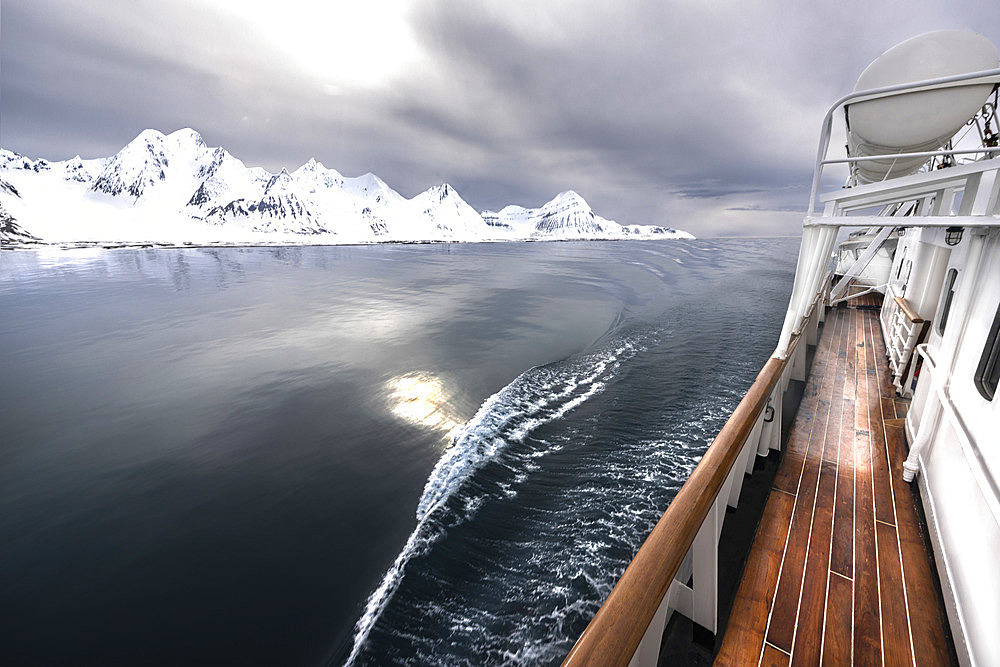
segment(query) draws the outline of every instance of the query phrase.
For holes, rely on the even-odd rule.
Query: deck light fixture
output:
[[[960,242],[963,234],[963,228],[961,227],[954,226],[946,228],[945,241],[948,246],[955,246]]]

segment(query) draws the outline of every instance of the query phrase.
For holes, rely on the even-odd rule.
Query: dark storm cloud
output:
[[[928,29],[966,25],[959,17],[917,11],[900,18],[895,7],[869,8],[861,3],[794,4],[776,3],[693,3],[633,2],[625,3],[589,3],[583,18],[571,3],[553,14],[565,23],[535,31],[530,21],[510,22],[491,5],[427,3],[416,21],[436,62],[457,81],[489,96],[512,117],[520,140],[550,156],[567,156],[556,170],[549,164],[523,163],[524,172],[536,182],[559,184],[565,177],[601,211],[619,219],[655,223],[657,211],[671,212],[674,198],[767,200],[771,209],[796,210],[786,199],[795,194],[804,210],[820,121],[827,104],[850,88],[864,65],[897,40]]]
[[[86,158],[109,154],[148,126],[167,130],[219,115],[222,104],[218,94],[226,74],[192,64],[191,44],[204,44],[210,37],[200,32],[198,24],[186,25],[151,3],[130,3],[101,8],[74,2],[4,2],[2,36],[3,52],[3,146],[31,154],[55,158],[65,157],[67,151],[81,152]],[[175,33],[176,51],[149,40],[152,35]],[[177,121],[186,114],[194,117],[187,123]]]
[[[999,9],[986,2],[959,8],[931,3],[871,6],[865,3],[672,2],[416,2],[408,17],[424,57],[388,85],[330,91],[266,39],[254,21],[195,2],[85,2],[69,0],[5,0],[2,7],[2,72],[0,144],[26,154],[57,159],[111,155],[146,126],[168,131],[189,125],[200,131],[210,145],[222,145],[250,165],[293,169],[312,156],[348,175],[374,171],[407,197],[440,182],[451,182],[476,209],[497,208],[510,202],[534,207],[565,188],[579,191],[601,215],[626,223],[669,224],[701,234],[789,232],[789,221],[805,207],[820,122],[827,105],[848,90],[869,60],[899,40],[932,29],[972,27],[998,42]]]

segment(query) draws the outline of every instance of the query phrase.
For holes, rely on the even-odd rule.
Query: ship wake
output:
[[[593,350],[556,363],[530,369],[487,400],[454,439],[429,476],[417,507],[417,526],[367,603],[355,630],[348,664],[454,665],[459,664],[559,664],[647,534],[696,465],[708,443],[739,400],[743,375],[753,375],[751,367],[713,376],[700,388],[715,397],[710,405],[680,388],[688,381],[673,355],[677,336],[664,328],[633,330],[621,325]]]
[[[453,528],[470,520],[489,497],[514,497],[518,485],[538,466],[533,460],[560,449],[561,444],[528,439],[529,435],[541,426],[559,419],[604,390],[625,363],[644,348],[642,339],[612,340],[601,349],[559,362],[529,369],[484,402],[473,418],[462,427],[429,476],[417,506],[417,525],[398,556],[366,603],[365,611],[356,625],[352,649],[346,664],[355,664],[370,633],[404,578],[407,566],[414,558],[424,555]],[[489,463],[498,469],[478,480],[475,474]]]

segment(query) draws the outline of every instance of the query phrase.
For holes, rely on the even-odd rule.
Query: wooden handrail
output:
[[[894,300],[897,305],[903,312],[905,316],[909,319],[911,323],[920,323],[924,322],[924,319],[920,317],[918,313],[915,312],[906,299],[900,296],[895,296]]]
[[[591,665],[628,665],[722,488],[746,440],[767,403],[801,337],[797,332],[791,339],[785,359],[771,357],[708,449],[690,477],[672,501],[616,585],[563,662],[564,666]]]

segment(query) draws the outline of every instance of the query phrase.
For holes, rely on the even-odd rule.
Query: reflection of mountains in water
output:
[[[265,272],[276,264],[293,268],[298,267],[323,270],[333,269],[343,259],[336,252],[351,252],[351,248],[338,249],[291,246],[264,247],[174,248],[169,249],[137,248],[116,249],[113,253],[101,247],[75,248],[71,250],[41,247],[34,252],[19,252],[5,253],[4,261],[0,263],[0,280],[13,278],[20,274],[48,271],[85,274],[91,277],[100,276],[102,280],[134,281],[137,275],[148,281],[171,285],[176,291],[186,291],[192,287],[192,278],[197,275],[199,280],[214,279],[215,284],[221,287],[243,282],[251,275]],[[390,245],[381,247],[391,252]]]
[[[557,662],[563,658],[665,506],[690,473],[725,414],[726,404],[706,416],[704,406],[692,405],[650,422],[645,416],[663,404],[654,388],[671,379],[646,376],[650,364],[635,362],[658,353],[659,333],[617,330],[595,349],[557,363],[530,369],[487,400],[454,439],[428,479],[417,510],[418,525],[368,603],[356,629],[349,664],[462,664],[466,662],[535,664]],[[739,396],[722,393],[734,405]]]

